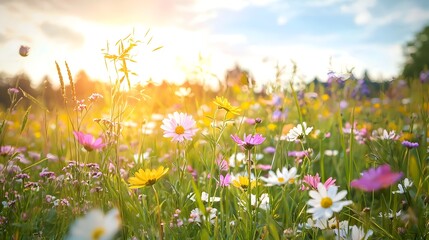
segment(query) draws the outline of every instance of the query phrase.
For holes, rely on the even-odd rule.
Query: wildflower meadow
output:
[[[105,60],[110,79],[90,94],[80,97],[87,90],[75,82],[72,62],[50,62],[57,71],[61,98],[52,108],[42,97],[33,96],[18,85],[0,94],[9,95],[10,105],[0,111],[0,239],[385,239],[429,239],[428,127],[429,121],[429,85],[426,79],[405,80],[398,78],[383,84],[381,89],[370,92],[367,82],[355,78],[352,74],[329,72],[324,81],[301,84],[291,65],[285,68],[291,73],[288,81],[273,81],[256,90],[256,83],[246,79],[211,90],[202,86],[173,84],[137,86],[133,83],[133,51],[143,43],[128,36],[104,50],[99,61]],[[24,46],[18,52],[24,58],[31,55],[31,48]]]

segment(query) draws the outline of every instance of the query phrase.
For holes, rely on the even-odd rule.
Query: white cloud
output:
[[[279,16],[277,19],[277,24],[280,26],[285,25],[287,23],[288,19],[284,16]]]
[[[350,13],[354,15],[354,22],[358,25],[365,25],[369,23],[370,23],[373,18],[370,9],[376,5],[376,0],[359,0],[361,1],[356,1],[351,4],[343,5],[340,8],[342,12],[346,13]]]

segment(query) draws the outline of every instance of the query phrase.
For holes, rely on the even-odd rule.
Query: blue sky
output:
[[[341,74],[353,68],[355,75],[360,76],[366,68],[375,79],[389,79],[398,75],[403,62],[402,47],[408,41],[429,22],[429,1],[421,0],[400,1],[394,0],[324,0],[291,1],[271,0],[160,0],[155,1],[123,0],[88,1],[44,0],[0,0],[0,71],[11,74],[27,72],[37,84],[45,74],[56,80],[55,62],[67,61],[73,72],[83,69],[93,78],[108,79],[100,49],[109,41],[113,42],[135,30],[137,38],[142,37],[147,29],[151,29],[153,47],[160,45],[164,46],[162,50],[152,53],[143,47],[138,52],[137,58],[138,62],[134,67],[139,76],[134,81],[144,81],[151,78],[157,81],[167,79],[179,83],[190,76],[199,62],[199,56],[203,56],[205,69],[223,78],[227,69],[232,69],[236,63],[247,70],[260,82],[267,82],[275,79],[275,64],[286,65],[286,71],[292,71],[291,61],[297,62],[300,79],[308,81],[317,76],[323,80],[330,69]],[[20,44],[31,46],[31,54],[24,59],[17,54]]]

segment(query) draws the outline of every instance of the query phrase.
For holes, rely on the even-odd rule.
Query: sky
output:
[[[112,54],[115,49],[114,43],[134,31],[135,39],[143,40],[135,52],[136,63],[130,67],[138,74],[132,81],[137,82],[168,80],[172,82],[181,83],[193,74],[199,65],[206,72],[223,79],[227,70],[237,65],[249,72],[257,82],[265,83],[275,79],[277,65],[284,66],[287,73],[292,73],[292,62],[296,63],[299,79],[309,81],[317,77],[324,81],[329,71],[344,73],[352,69],[356,76],[361,76],[364,70],[368,70],[372,79],[391,79],[399,74],[404,60],[402,47],[429,23],[429,0],[357,0],[184,0],[91,0],[0,0],[0,71],[8,74],[27,73],[36,85],[47,75],[54,83],[58,80],[55,61],[63,68],[66,60],[73,74],[83,69],[92,79],[107,80],[112,73],[107,71],[101,49],[109,44]],[[21,57],[17,52],[22,44],[31,47],[28,57]],[[160,50],[152,52],[157,46],[163,46]],[[152,40],[147,45],[150,36]]]

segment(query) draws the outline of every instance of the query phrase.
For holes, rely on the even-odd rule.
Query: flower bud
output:
[[[28,56],[30,48],[30,47],[23,45],[21,45],[19,50],[19,54],[23,57],[24,57]]]

